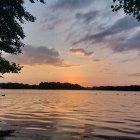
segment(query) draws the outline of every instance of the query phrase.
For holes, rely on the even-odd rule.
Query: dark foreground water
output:
[[[31,90],[3,90],[0,95],[4,93],[6,96],[4,97],[0,96],[0,140],[136,140],[140,140],[140,92],[127,92],[105,91],[64,91],[66,90],[57,91],[49,90],[51,91]]]

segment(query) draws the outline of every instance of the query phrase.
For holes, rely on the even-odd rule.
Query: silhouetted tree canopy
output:
[[[24,45],[21,41],[25,36],[23,29],[21,25],[25,23],[26,21],[30,22],[34,22],[36,18],[28,12],[24,6],[25,0],[0,0],[0,74],[9,73],[18,73],[21,69],[22,67],[15,63],[14,62],[12,63],[2,57],[2,53],[8,53],[17,55],[21,53],[22,53],[21,48],[22,47],[24,47]],[[28,0],[32,3],[35,3],[35,1],[39,1],[44,4],[44,0]]]
[[[114,4],[114,5],[111,6],[111,7],[113,11],[113,12],[117,11],[121,9],[123,9],[125,14],[128,15],[133,15],[139,22],[140,20],[140,0],[113,0]]]

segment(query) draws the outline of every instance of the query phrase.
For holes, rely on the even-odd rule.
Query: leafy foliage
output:
[[[25,35],[22,27],[21,24],[23,24],[27,21],[30,22],[34,22],[36,18],[28,12],[24,6],[25,0],[0,0],[0,52],[0,72],[1,74],[8,73],[18,73],[21,69],[22,67],[15,63],[12,63],[7,60],[6,61],[3,57],[2,59],[2,53],[8,53],[17,55],[21,53],[23,53],[22,52],[21,48],[24,47],[24,43],[21,42],[21,40],[25,38]],[[29,0],[31,3],[35,3],[35,0]],[[36,0],[39,1],[42,3],[45,3],[44,0]]]
[[[23,67],[19,66],[19,64],[14,63],[10,63],[10,62],[1,57],[0,58],[0,73],[2,74],[7,73],[11,73],[9,72],[14,73],[18,73],[21,69]],[[0,77],[2,77],[1,75]]]
[[[113,0],[114,4],[114,5],[111,6],[113,12],[117,11],[121,9],[123,9],[125,14],[128,15],[133,15],[139,22],[140,20],[140,0]]]

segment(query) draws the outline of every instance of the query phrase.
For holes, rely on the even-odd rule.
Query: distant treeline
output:
[[[123,91],[140,91],[140,86],[136,85],[133,85],[129,86],[103,86],[97,87],[93,87],[92,90],[110,90]]]
[[[0,83],[0,88],[3,89],[65,89],[80,90],[85,89],[85,88],[77,84],[66,83],[54,82],[42,82],[38,85],[32,85],[20,83]]]
[[[66,83],[54,82],[41,82],[40,84],[36,85],[32,85],[20,83],[0,83],[0,88],[3,89],[47,89],[62,90],[60,89],[69,90],[109,90],[124,91],[140,91],[140,86],[136,85],[128,86],[107,86],[91,87],[84,87],[77,84]]]

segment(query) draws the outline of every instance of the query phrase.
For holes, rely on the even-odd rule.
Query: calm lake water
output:
[[[5,97],[0,96],[0,140],[136,140],[140,140],[140,92],[136,92],[98,91],[74,91],[58,90],[60,91],[48,90],[2,90],[0,95],[5,94]]]

